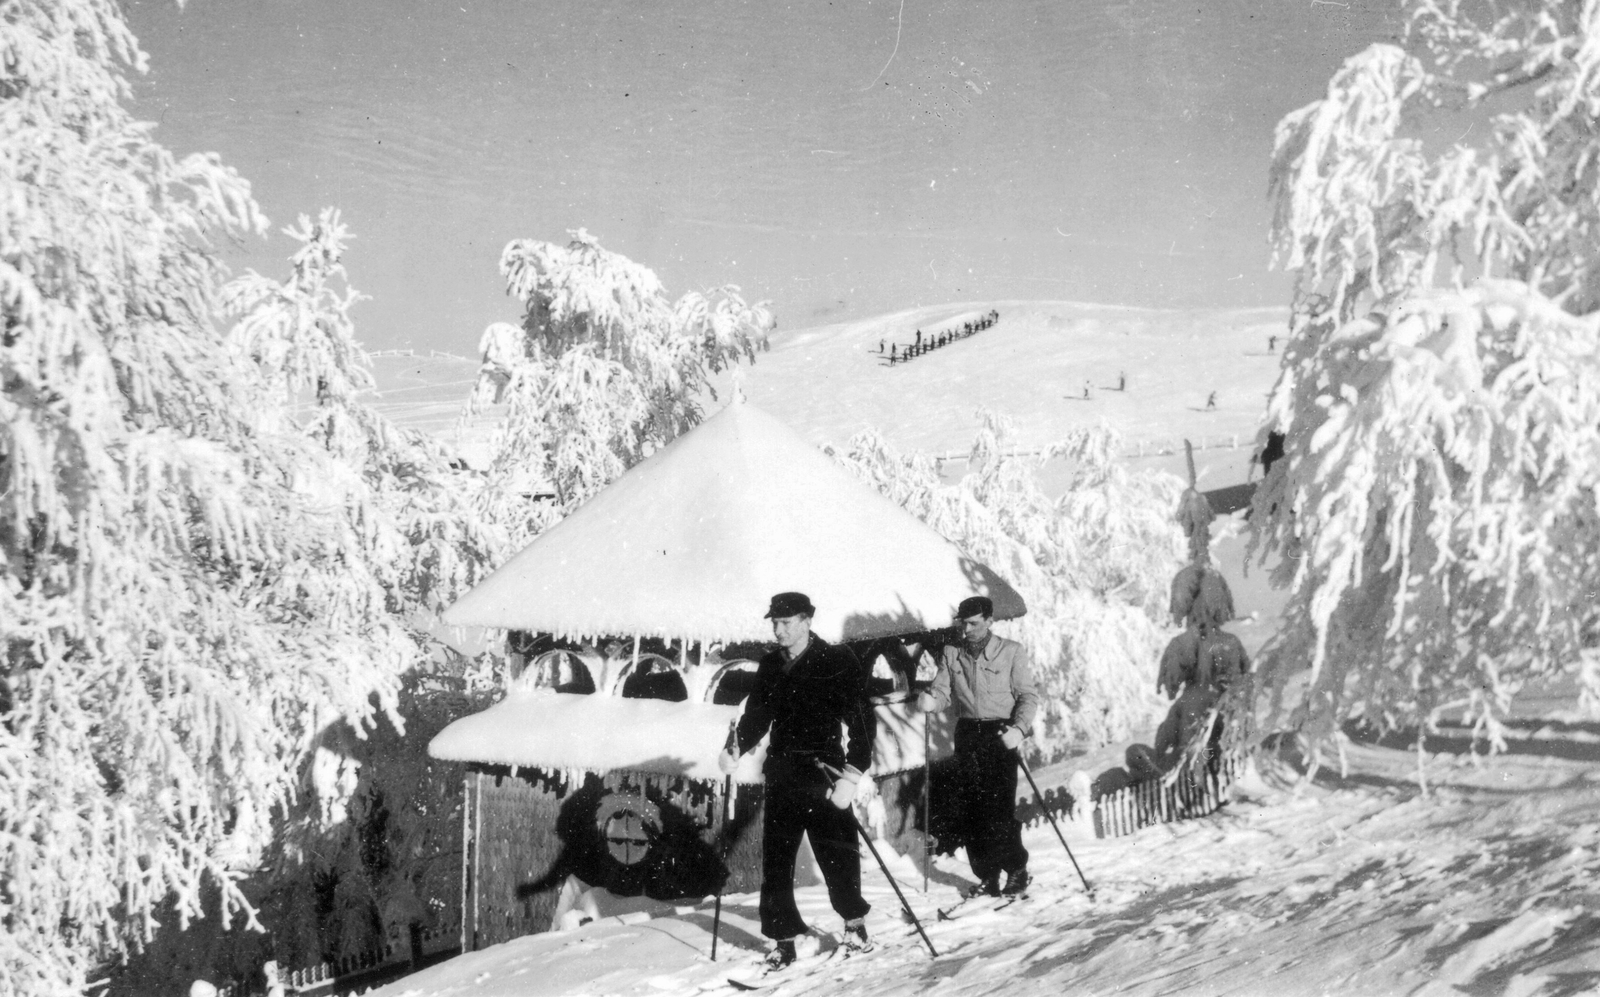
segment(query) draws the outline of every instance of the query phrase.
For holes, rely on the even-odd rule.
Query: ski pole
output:
[[[923,893],[928,893],[931,838],[930,785],[930,739],[928,714],[924,713],[923,735],[924,745],[924,778],[922,806],[923,828],[923,855],[922,867],[924,884]]]
[[[724,784],[722,813],[723,817],[723,837],[722,860],[724,875],[717,891],[714,910],[713,931],[713,941],[710,958],[715,963],[719,934],[722,895],[726,885],[726,870],[729,847],[728,840],[731,835],[729,827],[730,817],[728,805],[730,801],[732,776],[725,776]]]
[[[727,882],[727,860],[731,846],[731,815],[729,809],[731,794],[732,774],[725,775],[722,803],[723,840],[721,857],[724,875],[717,892],[714,910],[713,933],[713,943],[711,949],[711,961],[715,962],[719,935],[722,896]],[[730,722],[729,736],[725,746],[725,750],[736,743],[736,722]]]
[[[1079,876],[1088,894],[1093,897],[1094,891],[1083,874],[1053,815],[1020,752],[1016,752],[1018,763],[1035,795],[1041,809],[1045,814]]]
[[[929,950],[931,957],[937,958],[938,954],[900,888],[898,882],[890,872],[852,809],[847,807],[846,809],[860,838],[867,846],[898,898],[905,913],[910,919]],[[844,773],[819,759],[814,759],[816,764],[837,781]]]
[[[922,935],[923,942],[934,959],[938,959],[940,953],[934,950],[933,944],[928,939],[928,933],[922,930],[922,923],[917,918],[917,912],[913,911],[899,887],[899,881],[890,870],[867,833],[866,827],[862,827],[855,810],[845,807],[846,813],[850,813],[850,823],[856,825],[856,834],[861,835],[861,841],[867,843],[867,849],[878,862],[878,868],[883,870],[883,879],[890,880],[890,887],[894,887],[894,894],[901,902],[901,909],[917,928],[917,935]],[[835,783],[846,774],[821,759],[811,759],[823,771],[834,778]]]
[[[862,841],[864,841],[886,877],[889,881],[906,914],[910,919],[929,950],[932,958],[937,958],[938,954],[900,888],[897,881],[890,872],[867,834],[852,810],[850,814],[853,823]]]

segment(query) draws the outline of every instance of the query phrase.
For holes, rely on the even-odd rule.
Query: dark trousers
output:
[[[850,810],[835,807],[826,799],[827,784],[812,779],[775,781],[768,779],[763,820],[763,875],[759,906],[762,934],[773,939],[793,938],[807,931],[794,899],[794,872],[801,834],[808,836],[835,911],[846,921],[865,916],[871,906],[862,898],[859,850],[856,827]]]
[[[1021,824],[1015,817],[1018,764],[1017,755],[1002,744],[1000,734],[1010,725],[1008,721],[959,719],[953,737],[959,775],[956,804],[956,825],[965,843],[972,872],[981,880],[1024,869],[1030,856],[1021,841]]]

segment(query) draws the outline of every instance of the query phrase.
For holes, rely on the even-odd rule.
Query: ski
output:
[[[1020,901],[1028,899],[1028,895],[1025,893],[1016,895],[994,897],[985,895],[971,898],[965,898],[950,906],[937,910],[937,918],[942,921],[949,921],[980,912],[995,912],[1003,910]]]
[[[755,991],[777,986],[800,975],[807,975],[818,970],[826,963],[835,959],[843,959],[867,952],[855,952],[842,944],[811,956],[804,956],[784,968],[776,970],[765,970],[760,968],[760,964],[753,968],[755,975],[744,979],[729,977],[725,979],[727,985],[738,991]]]
[[[962,897],[950,906],[937,909],[936,914],[938,920],[951,920],[963,912],[978,909],[1002,898],[986,894],[977,894]]]
[[[746,977],[728,977],[724,979],[726,985],[738,991],[755,991],[774,986],[789,978],[792,974],[793,965],[774,971],[766,971],[760,963],[750,966],[750,975]]]

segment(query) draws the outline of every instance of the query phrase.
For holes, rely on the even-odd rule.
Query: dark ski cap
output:
[[[769,609],[763,618],[777,618],[797,616],[813,617],[816,609],[805,594],[797,592],[783,592],[772,596]]]
[[[993,603],[990,598],[982,596],[971,596],[961,601],[955,613],[955,619],[965,619],[977,616],[988,618],[993,617]]]

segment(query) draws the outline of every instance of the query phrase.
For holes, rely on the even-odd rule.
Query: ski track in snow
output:
[[[940,923],[934,916],[971,879],[959,857],[938,857],[925,895],[919,867],[905,856],[890,862],[940,956],[932,960],[869,855],[862,860],[876,952],[849,958],[819,958],[836,945],[840,925],[819,885],[799,890],[802,911],[814,928],[799,965],[765,993],[874,995],[1257,994],[1555,995],[1600,992],[1600,829],[1592,819],[1600,800],[1600,764],[1546,755],[1505,756],[1476,765],[1467,756],[1434,755],[1426,796],[1415,785],[1416,755],[1407,751],[1353,744],[1350,773],[1295,788],[1294,772],[1273,758],[1241,785],[1232,804],[1208,818],[1147,828],[1127,838],[1099,840],[1065,825],[1074,854],[1097,892],[1090,901],[1048,825],[1026,832],[1036,882],[1029,902]],[[753,893],[726,896],[718,963],[708,961],[712,903],[678,906],[638,924],[606,919],[571,932],[530,936],[451,960],[374,992],[386,997],[541,997],[551,995],[732,993],[727,977],[750,978],[763,951]]]

